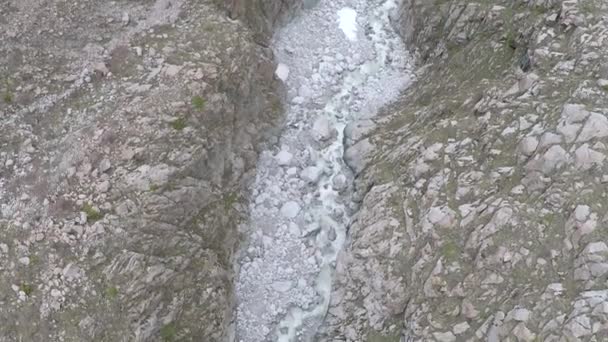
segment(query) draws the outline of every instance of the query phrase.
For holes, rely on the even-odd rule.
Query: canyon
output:
[[[608,339],[607,153],[608,123],[608,4],[598,0],[338,0],[154,0],[118,1],[11,0],[0,3],[0,235],[0,341],[349,341],[353,342],[458,341],[600,341]]]

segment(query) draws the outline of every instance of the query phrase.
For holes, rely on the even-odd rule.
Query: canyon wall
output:
[[[608,262],[606,201],[606,138],[608,134],[607,4],[596,1],[450,1],[405,0],[395,22],[420,63],[417,82],[369,128],[370,124],[356,126],[351,151],[366,152],[356,165],[361,207],[350,229],[350,243],[340,257],[330,312],[318,340],[373,341],[588,341],[608,339]]]
[[[224,341],[228,337],[233,305],[233,255],[238,239],[236,226],[247,214],[245,184],[253,179],[260,144],[272,141],[283,120],[282,85],[274,77],[275,61],[267,43],[274,23],[287,8],[284,2],[256,2],[259,10],[249,11],[254,2],[235,2],[238,21],[230,18],[226,4],[215,1],[160,0],[156,1],[117,1],[111,6],[99,1],[82,1],[73,6],[60,1],[3,2],[0,6],[0,93],[0,260],[0,341]]]

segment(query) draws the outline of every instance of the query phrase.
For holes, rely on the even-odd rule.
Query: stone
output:
[[[313,93],[311,89],[305,84],[301,86],[300,87],[298,90],[298,95],[303,98],[305,99],[310,98],[313,96]]]
[[[104,76],[108,74],[109,72],[109,70],[105,63],[101,62],[97,63],[94,63],[93,66],[92,65],[94,71]]]
[[[523,323],[520,323],[513,329],[512,334],[518,338],[518,341],[532,342],[536,340],[536,335],[529,330]]]
[[[275,158],[280,166],[286,166],[290,165],[293,158],[293,155],[287,151],[285,150],[281,150],[275,157]]]
[[[364,139],[352,146],[347,148],[344,155],[344,159],[348,166],[357,174],[361,172],[367,165],[370,159],[370,155],[374,148],[374,146],[368,139]]]
[[[581,126],[581,124],[569,124],[565,122],[563,122],[557,127],[557,131],[564,136],[564,140],[568,143],[573,143],[576,138],[578,133]]]
[[[513,310],[509,313],[509,314],[513,320],[520,322],[527,322],[530,316],[530,311],[524,308],[517,308]]]
[[[334,176],[332,180],[332,186],[335,190],[339,192],[347,188],[347,180],[346,176],[342,174],[337,174],[339,175]]]
[[[584,106],[579,104],[566,104],[563,108],[561,115],[566,121],[568,123],[580,123],[584,121],[588,117],[590,113],[586,110]]]
[[[585,248],[583,252],[587,254],[608,253],[608,247],[606,243],[599,241],[601,242],[592,242],[588,244]]]
[[[595,166],[602,166],[604,161],[606,157],[603,153],[592,150],[587,144],[583,144],[575,151],[574,155],[575,167],[582,170],[586,171],[590,169]]]
[[[103,181],[97,185],[97,191],[100,193],[107,193],[110,188],[110,182],[106,180],[107,181]]]
[[[456,214],[449,207],[443,206],[445,207],[433,207],[429,210],[428,215],[428,219],[431,224],[438,225],[439,227],[446,228],[452,227],[455,223]]]
[[[325,116],[320,116],[313,124],[313,138],[318,141],[322,142],[330,139],[336,135],[335,129],[332,129],[330,122]]]
[[[320,179],[322,174],[323,174],[323,170],[319,167],[313,166],[311,166],[306,168],[302,171],[300,177],[304,180],[309,183],[316,184],[319,180]]]
[[[273,289],[280,292],[286,292],[293,287],[293,285],[291,281],[280,281],[272,283],[272,287]]]
[[[163,74],[166,76],[170,77],[174,77],[178,75],[179,73],[183,68],[183,66],[170,64],[166,64],[163,69]]]
[[[533,137],[526,137],[520,142],[519,147],[520,152],[526,156],[531,156],[536,150],[539,144],[539,142],[537,138]]]
[[[72,263],[69,263],[69,264],[65,266],[61,272],[64,278],[65,278],[69,281],[73,280],[78,279],[80,278],[81,270],[80,268]]]
[[[130,18],[129,13],[125,12],[122,14],[121,21],[123,26],[128,26],[130,22]]]
[[[560,144],[562,141],[562,137],[559,135],[550,132],[546,132],[541,136],[539,148],[541,148],[557,144]]]
[[[452,342],[456,341],[456,336],[451,332],[436,332],[432,334],[435,339],[436,340],[440,342]]]
[[[543,173],[547,174],[554,171],[559,168],[563,166],[569,162],[569,158],[568,154],[561,146],[557,145],[552,145],[545,153],[542,158],[541,169]]]
[[[464,316],[469,319],[473,319],[477,317],[479,315],[479,311],[469,302],[465,300],[462,305],[461,311]]]
[[[455,325],[454,324],[453,330],[452,330],[455,335],[459,335],[465,333],[470,327],[470,325],[466,322],[462,322]]]
[[[570,320],[570,322],[566,324],[566,328],[570,331],[575,338],[580,338],[584,336],[592,335],[590,318],[586,315],[580,315]]]
[[[602,114],[594,113],[590,113],[589,117],[583,127],[576,141],[580,143],[589,141],[594,138],[603,138],[608,136],[608,118]]]
[[[301,209],[300,205],[297,202],[293,201],[289,201],[282,206],[280,210],[281,214],[286,218],[291,219],[295,218],[299,213]]]
[[[585,222],[590,214],[591,212],[590,207],[586,205],[577,205],[574,212],[574,216],[577,221],[581,222]]]

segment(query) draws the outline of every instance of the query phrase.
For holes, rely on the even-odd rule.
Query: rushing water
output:
[[[250,221],[242,229],[249,239],[240,259],[240,271],[236,289],[238,303],[236,317],[237,341],[247,342],[270,341],[310,341],[326,314],[330,300],[332,276],[337,256],[343,247],[353,207],[348,196],[353,176],[343,160],[344,146],[344,127],[358,118],[371,116],[397,96],[410,83],[411,69],[409,56],[401,40],[391,27],[389,14],[398,7],[395,0],[322,0],[313,8],[305,11],[276,35],[274,46],[278,61],[277,76],[285,82],[288,88],[287,123],[276,150],[264,152],[260,159],[250,209]]]

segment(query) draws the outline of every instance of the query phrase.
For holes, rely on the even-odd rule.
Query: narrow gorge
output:
[[[380,108],[396,98],[412,80],[410,58],[401,40],[391,25],[389,15],[396,13],[397,3],[387,0],[350,2],[321,0],[312,8],[303,11],[285,27],[280,29],[274,40],[274,48],[278,63],[276,74],[287,86],[287,120],[275,150],[262,153],[257,169],[258,173],[252,188],[251,218],[244,226],[244,234],[249,237],[244,248],[236,291],[238,306],[236,314],[237,341],[311,341],[326,314],[329,305],[333,273],[337,256],[347,239],[347,227],[357,205],[351,201],[353,175],[346,163],[359,164],[360,152],[355,147],[344,157],[344,144],[358,133],[357,120],[373,117]]]
[[[351,342],[561,341],[608,341],[608,2],[601,0],[213,0],[8,0],[0,2],[0,320],[0,342],[58,341]]]

